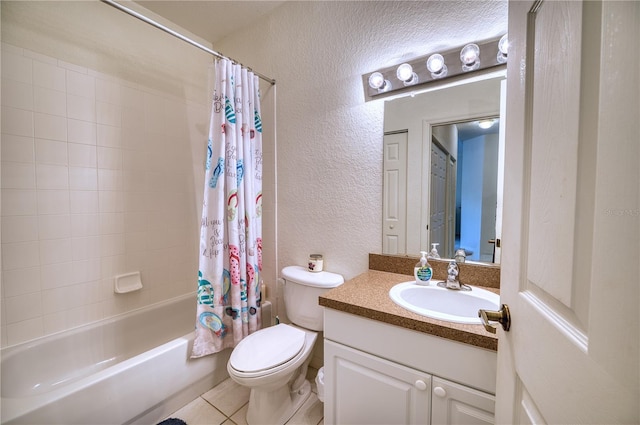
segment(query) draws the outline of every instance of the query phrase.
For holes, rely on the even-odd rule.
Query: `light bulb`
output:
[[[504,34],[500,39],[498,43],[498,48],[497,59],[498,63],[506,63],[507,61],[509,44],[507,34]]]
[[[411,65],[407,63],[404,63],[398,66],[396,74],[398,79],[405,82],[411,79],[413,73],[413,69]]]
[[[418,78],[417,74],[413,70],[411,65],[407,63],[402,63],[397,69],[396,75],[399,80],[403,81],[405,87],[406,86],[415,84],[418,82]]]
[[[383,75],[379,72],[374,72],[369,76],[368,83],[371,88],[375,89],[379,89],[383,87],[385,83],[385,80]]]
[[[508,38],[507,34],[504,34],[500,39],[498,43],[498,48],[500,52],[501,53],[506,56],[508,55],[508,51],[509,45]]]
[[[426,67],[431,73],[432,78],[436,79],[441,78],[447,75],[448,68],[445,64],[443,56],[440,54],[432,54],[428,59],[426,63]]]
[[[462,68],[464,72],[473,70],[478,69],[480,64],[480,50],[477,44],[471,43],[463,47],[460,53],[460,59],[463,64]]]

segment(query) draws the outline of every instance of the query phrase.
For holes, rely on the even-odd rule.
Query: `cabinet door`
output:
[[[458,384],[437,377],[433,377],[432,382],[432,425],[450,424],[481,425],[494,424],[495,400],[495,396]]]
[[[430,375],[330,341],[325,340],[325,424],[364,424],[368,425],[381,424],[387,425],[404,424],[429,424],[431,379]]]

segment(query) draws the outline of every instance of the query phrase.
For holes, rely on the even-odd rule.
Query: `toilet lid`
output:
[[[243,372],[257,372],[270,369],[287,362],[294,357],[303,349],[305,340],[305,332],[285,324],[281,324],[263,329],[244,338],[233,350],[229,361],[231,365],[235,370]]]

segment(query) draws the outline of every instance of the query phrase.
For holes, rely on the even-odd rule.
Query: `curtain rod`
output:
[[[255,71],[248,67],[233,59],[216,52],[197,42],[163,25],[147,17],[112,0],[100,0],[100,1],[132,16],[155,27],[200,49],[218,58],[230,60],[232,62],[240,65],[252,72],[260,78],[274,86],[276,81],[273,79]]]

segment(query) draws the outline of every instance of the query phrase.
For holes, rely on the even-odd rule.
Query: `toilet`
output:
[[[318,303],[318,297],[330,289],[340,285],[345,281],[341,275],[325,271],[311,272],[305,268],[297,266],[288,266],[283,269],[285,311],[292,324],[280,324],[262,329],[247,336],[234,349],[226,366],[231,378],[236,382],[251,389],[246,421],[249,425],[266,424],[278,425],[287,422],[308,398],[311,392],[310,382],[305,378],[317,336],[317,332],[323,330],[323,309]]]

